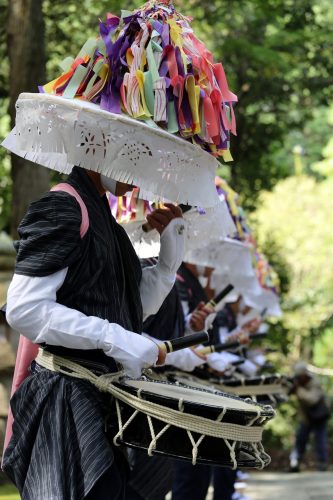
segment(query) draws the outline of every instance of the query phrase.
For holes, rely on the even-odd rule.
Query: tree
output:
[[[9,111],[11,119],[11,126],[15,125],[15,103],[20,92],[36,91],[37,82],[45,81],[44,21],[42,11],[43,0],[10,0],[8,14],[7,43],[10,69],[9,76],[10,83],[9,92]],[[12,179],[13,183],[11,229],[12,234],[16,235],[16,229],[29,203],[38,198],[49,186],[49,174],[47,169],[35,165],[13,154],[11,161],[12,169]]]
[[[194,17],[193,26],[197,34],[208,46],[218,60],[222,60],[229,80],[230,87],[240,98],[235,109],[238,123],[238,136],[232,138],[231,147],[235,161],[232,166],[223,168],[223,175],[229,175],[233,186],[241,195],[243,205],[251,209],[255,208],[258,195],[262,189],[272,189],[279,180],[293,174],[291,154],[295,139],[298,144],[300,133],[303,137],[308,123],[317,120],[319,106],[323,111],[333,97],[333,60],[331,56],[333,47],[333,5],[331,0],[173,0],[179,11]],[[4,28],[6,24],[6,7],[21,4],[34,10],[34,19],[28,16],[17,23],[16,30],[25,34],[26,45],[33,44],[36,49],[33,63],[44,59],[42,43],[38,48],[36,42],[43,39],[43,21],[39,13],[42,4],[45,27],[46,75],[36,73],[30,81],[15,90],[16,94],[22,90],[37,90],[37,86],[59,75],[58,63],[68,55],[76,55],[87,38],[98,33],[98,18],[103,18],[107,11],[118,13],[125,3],[121,0],[43,0],[0,1],[0,98],[0,136],[8,132],[7,119],[3,111],[9,94],[8,61],[4,47]],[[312,130],[308,136],[306,151],[307,158],[313,162],[322,160],[318,147],[323,131],[318,119],[317,139],[313,140]],[[3,212],[0,205],[0,224],[6,223],[11,184],[7,182],[1,193]],[[144,0],[126,0],[126,10],[141,5]],[[0,172],[8,178],[3,160],[5,154],[0,151]],[[28,36],[27,26],[36,23],[31,32],[32,40]],[[25,194],[30,196],[30,187],[19,197],[23,202]],[[16,78],[11,77],[11,82],[16,87]],[[15,201],[18,195],[14,186]],[[14,174],[16,186],[19,181]],[[25,64],[26,58],[19,61]]]
[[[327,106],[333,96],[333,71],[331,54],[333,49],[333,3],[329,0],[224,0],[190,0],[182,3],[185,11],[194,17],[194,26],[218,59],[223,61],[231,89],[238,95],[239,101],[235,109],[237,120],[237,138],[232,137],[231,146],[234,162],[230,168],[232,186],[242,195],[243,205],[253,209],[261,189],[272,189],[279,179],[292,175],[289,165],[280,161],[277,154],[283,149],[290,130],[302,129],[305,123],[311,119],[318,105]]]
[[[290,274],[289,290],[285,297],[284,304],[284,326],[289,332],[289,344],[296,359],[302,355],[311,359],[314,341],[319,339],[331,321],[333,316],[332,298],[333,294],[333,234],[331,230],[333,223],[333,200],[332,196],[333,182],[333,177],[321,182],[316,181],[313,177],[305,176],[294,176],[279,182],[272,192],[263,192],[260,197],[260,205],[254,215],[260,244],[271,240],[276,241],[279,247],[283,247],[285,258],[289,266]]]

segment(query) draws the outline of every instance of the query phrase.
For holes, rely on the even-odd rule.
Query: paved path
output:
[[[260,473],[251,473],[250,478],[247,482],[246,494],[253,500],[333,500],[333,472],[320,473],[316,472],[304,472],[297,474],[262,472]]]

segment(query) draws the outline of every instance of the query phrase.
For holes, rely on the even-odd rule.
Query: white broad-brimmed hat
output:
[[[237,133],[233,105],[238,99],[229,89],[222,64],[214,61],[213,56],[193,32],[190,19],[177,12],[170,0],[152,0],[132,12],[123,11],[119,17],[108,13],[105,22],[99,22],[99,36],[88,39],[76,57],[68,57],[61,64],[62,74],[47,84],[39,86],[40,94],[21,93],[16,104],[16,127],[3,143],[6,148],[20,156],[59,172],[69,173],[74,165],[98,172],[117,181],[135,185],[139,188],[141,198],[181,203],[199,207],[214,207],[218,202],[214,182],[218,156],[229,162],[231,158],[229,147],[230,133]]]

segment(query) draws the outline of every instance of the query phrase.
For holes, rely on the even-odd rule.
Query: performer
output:
[[[197,500],[205,500],[211,480],[213,474],[214,492],[214,500],[221,499],[231,500],[234,490],[234,484],[236,477],[236,471],[222,467],[213,467],[206,465],[198,465],[194,466],[185,462],[180,462],[175,464],[174,469],[174,477],[172,495],[172,500],[182,500],[186,499]],[[209,288],[209,279],[213,269],[206,269],[187,263],[183,263],[177,274],[177,286],[186,312],[192,312],[194,308],[198,303],[203,304],[207,303],[209,299],[202,284]],[[200,324],[203,329],[205,322],[211,311],[203,306],[193,320],[191,316],[188,322],[190,326],[199,327]],[[227,325],[230,330],[236,328],[236,316],[230,309],[230,315],[226,316],[223,326]],[[218,343],[218,327],[215,328],[214,337]]]
[[[172,489],[173,479],[173,460],[167,457],[155,455],[148,457],[146,451],[136,450],[129,450],[132,468],[129,480],[129,484],[126,495],[126,500],[163,500],[168,492]],[[185,319],[176,284],[174,285],[157,313],[147,318],[143,325],[143,329],[144,333],[155,339],[166,340],[182,337],[186,333]],[[166,359],[166,364],[172,365],[184,371],[191,371],[197,366],[205,362],[205,356],[200,355],[191,349],[187,348],[182,350],[167,354]],[[156,264],[156,258],[141,259],[142,267],[150,266]],[[203,329],[199,327],[199,332]]]
[[[241,295],[235,300],[226,303],[224,307],[217,314],[214,322],[215,328],[215,343],[233,342],[237,340],[246,347],[250,340],[249,334],[257,331],[260,325],[261,321],[258,317],[251,315],[251,308],[246,305]],[[240,359],[238,355],[226,351],[221,353],[214,353],[209,356],[209,366],[217,372],[224,372],[228,363]],[[257,368],[253,362],[244,358],[244,362],[237,368],[246,375],[252,374]]]
[[[156,312],[173,285],[183,252],[183,223],[181,209],[171,204],[150,214],[149,223],[161,233],[161,250],[157,264],[143,270],[126,234],[111,215],[105,193],[108,189],[117,195],[123,195],[131,186],[108,179],[97,173],[75,167],[66,181],[79,197],[60,190],[46,193],[39,201],[32,203],[18,229],[21,240],[16,243],[17,259],[14,277],[8,291],[7,318],[10,325],[33,342],[44,346],[47,351],[72,359],[99,374],[117,371],[121,366],[129,376],[140,376],[142,368],[164,362],[164,356],[155,343],[141,335],[143,319]],[[31,375],[24,381],[11,400],[11,406],[14,417],[13,434],[4,455],[3,468],[16,485],[23,500],[40,500],[51,499],[64,500],[123,499],[127,466],[122,453],[112,447],[109,440],[108,413],[108,398],[89,383],[41,368],[33,362]],[[84,218],[88,219],[89,226],[84,236],[80,235]]]

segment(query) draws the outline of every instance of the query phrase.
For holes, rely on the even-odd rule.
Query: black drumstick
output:
[[[231,365],[237,367],[235,366],[239,366],[245,362],[245,360],[246,359],[242,358],[238,360],[236,360],[230,363]]]
[[[225,297],[234,289],[234,286],[230,284],[228,284],[224,289],[211,300],[209,301],[207,305],[209,305],[213,307],[215,310],[216,305]]]
[[[142,225],[142,229],[146,234],[154,229],[149,223],[150,222],[147,222]],[[183,214],[189,211],[192,207],[192,206],[184,204],[180,204],[178,205],[181,209]]]
[[[159,344],[159,347],[163,349],[168,353],[195,346],[205,342],[209,341],[209,336],[208,332],[199,332],[201,333],[196,333],[174,339],[169,341],[165,341]]]
[[[261,312],[260,314],[261,318],[264,318],[267,312],[267,307],[265,307]]]
[[[227,350],[234,349],[241,346],[242,344],[238,341],[234,341],[236,342],[229,342],[212,345],[205,347],[199,351],[202,354],[208,354],[216,352],[221,352]],[[265,333],[256,333],[258,334],[253,334],[248,337],[252,340],[258,339],[262,339],[268,335]]]

